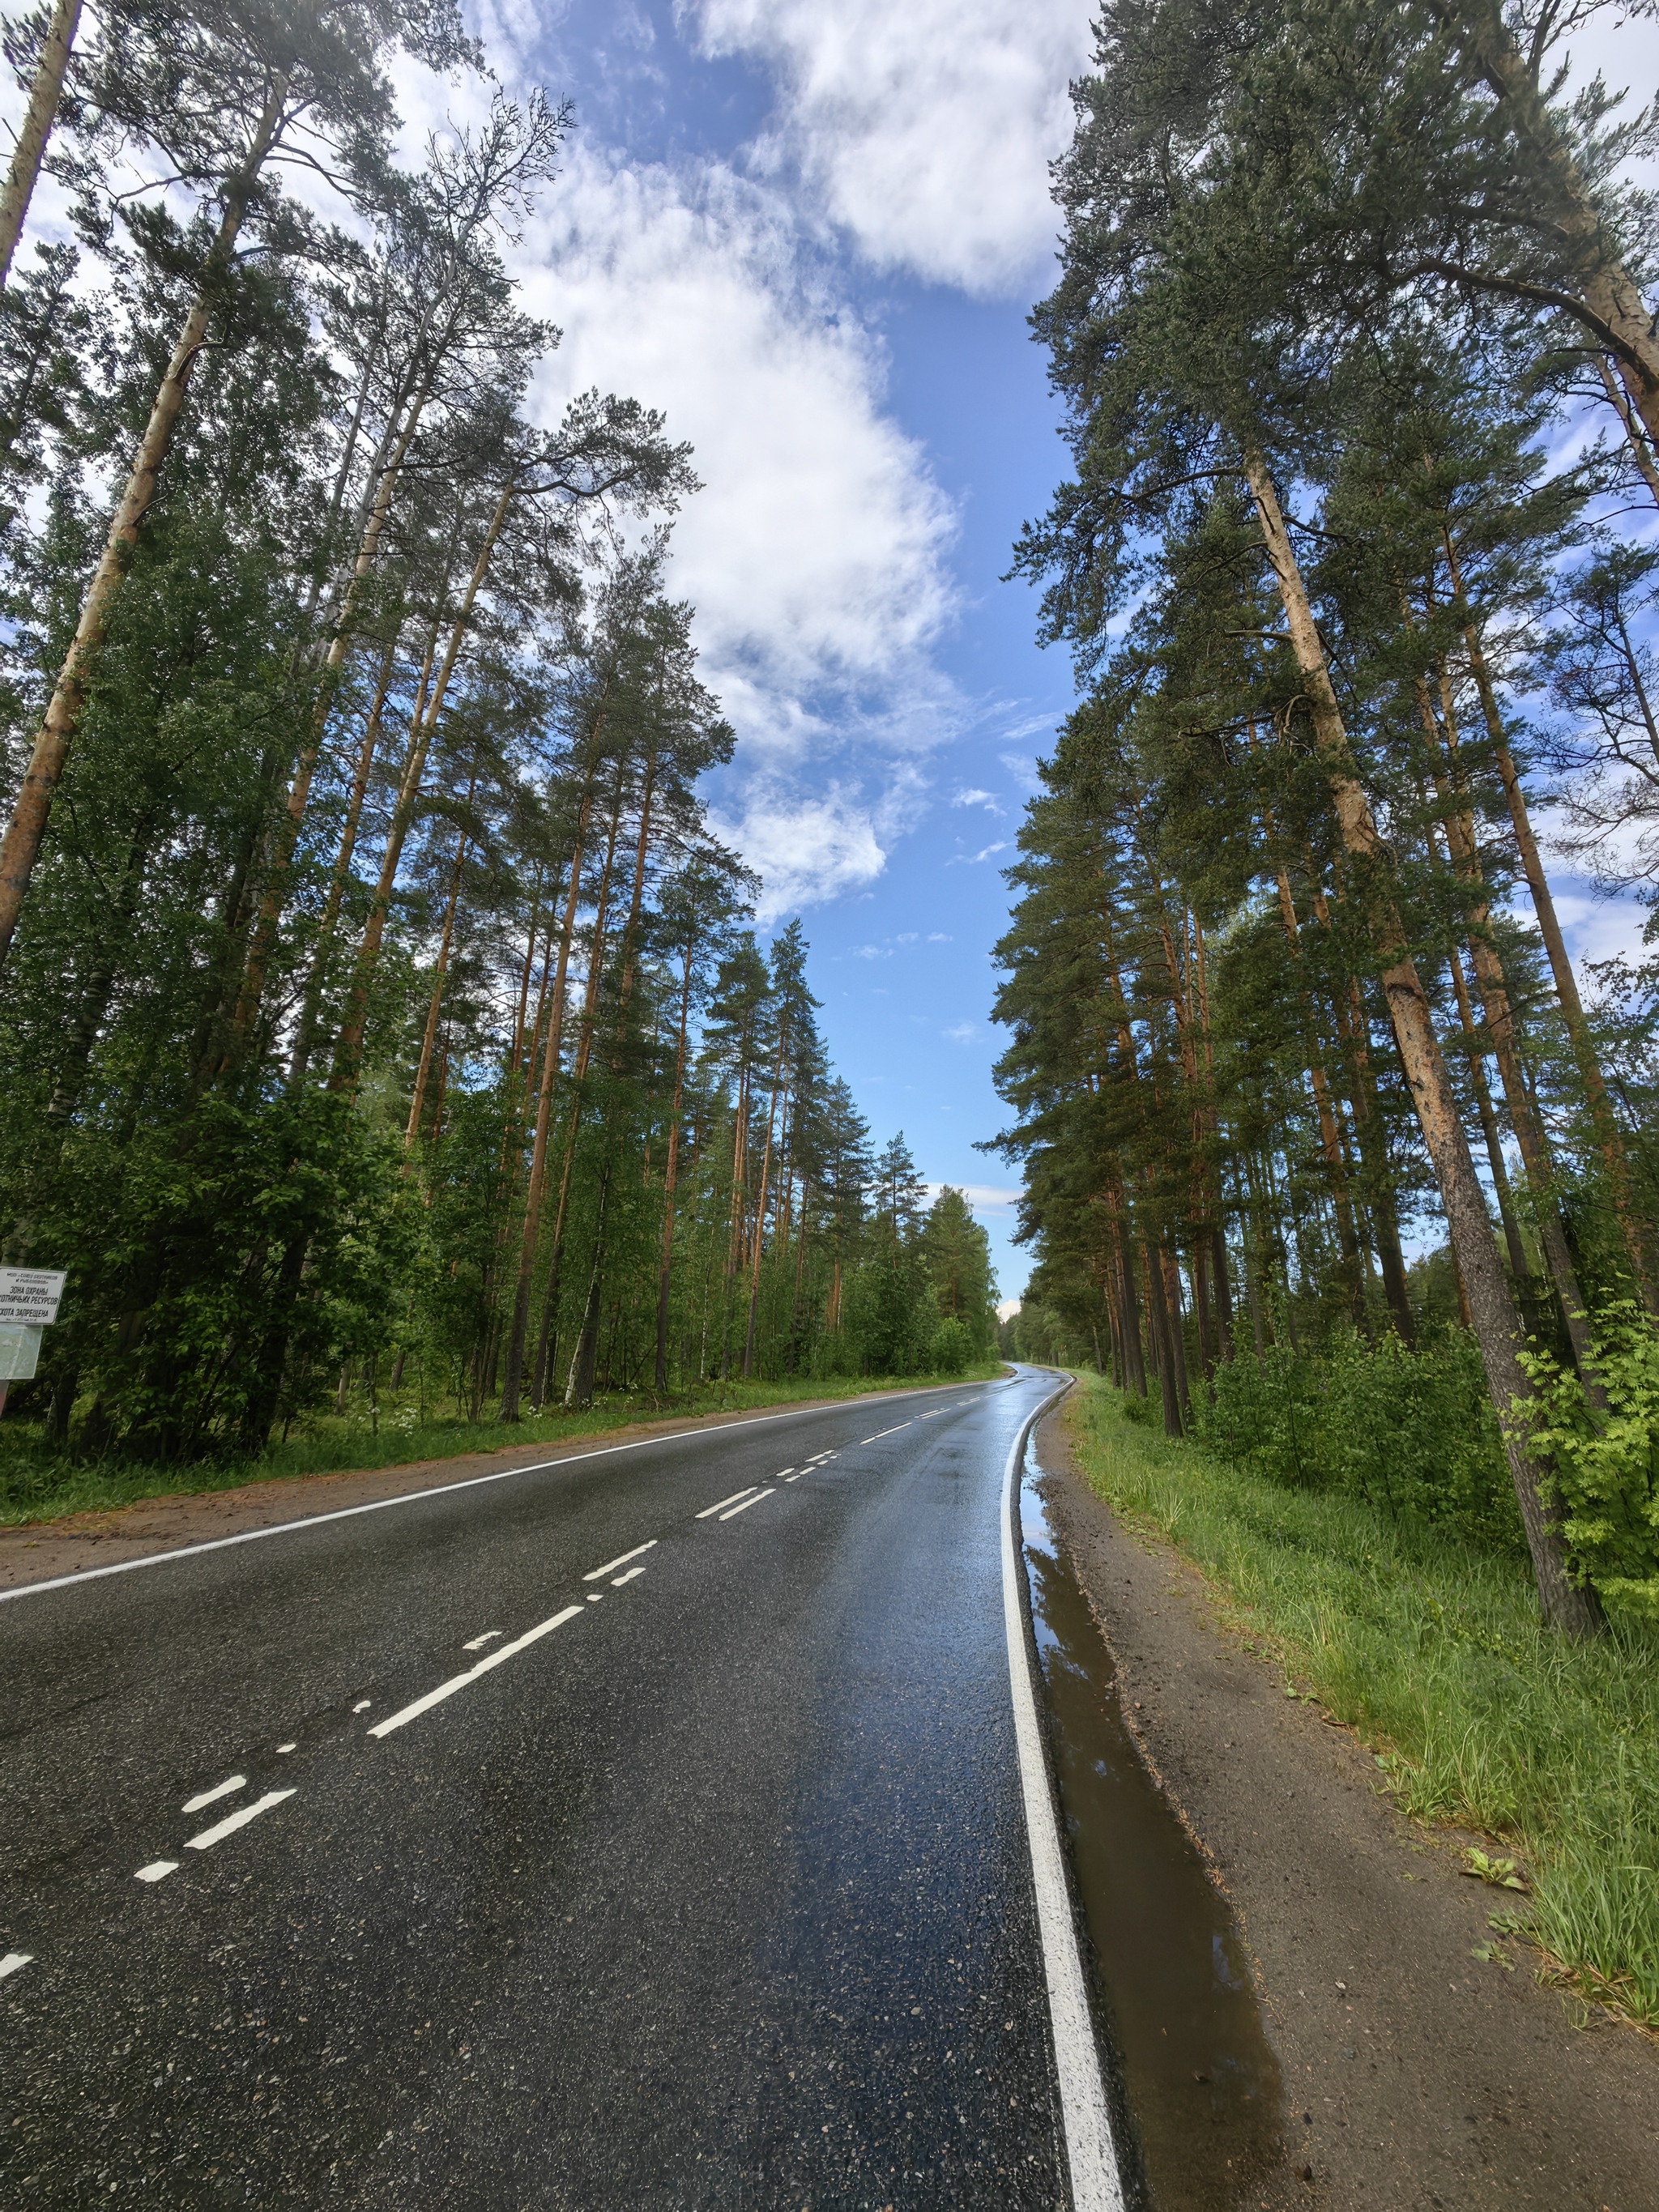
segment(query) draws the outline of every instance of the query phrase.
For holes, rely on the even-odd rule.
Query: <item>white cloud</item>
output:
[[[862,887],[883,872],[886,857],[879,810],[866,805],[857,793],[832,785],[827,792],[813,793],[791,781],[755,786],[740,815],[731,820],[716,812],[711,817],[715,832],[738,848],[763,878],[764,889],[757,913],[763,924],[810,902]]]
[[[975,787],[963,787],[958,789],[951,801],[951,807],[983,806],[994,814],[1002,811],[994,793]]]
[[[1086,64],[1091,47],[1089,9],[1078,0],[689,0],[707,52],[749,54],[769,64],[777,80],[781,106],[775,137],[757,155],[773,168],[798,164],[803,185],[874,266],[957,286],[979,296],[1026,293],[1043,277],[1059,226],[1045,165],[1070,143],[1073,118],[1066,86]]]
[[[544,411],[590,385],[632,392],[666,412],[671,434],[690,440],[705,489],[690,503],[676,531],[675,585],[697,604],[702,647],[740,725],[775,749],[795,753],[820,732],[811,698],[824,689],[860,697],[899,678],[902,696],[878,718],[884,735],[915,738],[910,724],[947,703],[924,657],[952,608],[943,560],[955,520],[919,448],[881,410],[885,364],[878,342],[811,272],[787,204],[718,164],[635,167],[578,148],[517,258],[529,307],[562,325],[564,342],[543,370]]]
[[[974,1041],[979,1034],[978,1025],[971,1021],[963,1021],[945,1027],[941,1033],[947,1040],[964,1043]]]
[[[951,943],[954,939],[950,933],[934,932],[929,933],[927,939],[927,943]]]
[[[985,861],[999,853],[1008,849],[1008,840],[1000,840],[988,844],[977,853],[971,854],[959,854],[952,856],[945,865],[974,865]]]
[[[1013,1213],[1023,1194],[1022,1188],[972,1184],[931,1182],[924,1186],[931,1199],[936,1198],[942,1189],[948,1187],[961,1190],[975,1216],[990,1215],[1000,1218]]]

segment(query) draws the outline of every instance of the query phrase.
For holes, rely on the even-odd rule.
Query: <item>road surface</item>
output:
[[[1014,1379],[669,1436],[13,1597],[0,1605],[0,2199],[9,2205],[317,2206],[517,2212],[522,2208],[1109,2207],[1116,2196],[1091,2042],[1081,2051],[1042,1835],[1005,1587],[1005,1479],[1011,1448],[1054,1379],[1024,1370]]]

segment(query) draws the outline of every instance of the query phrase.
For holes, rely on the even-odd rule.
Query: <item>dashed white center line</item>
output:
[[[466,1642],[462,1648],[469,1651],[480,1650],[487,1644],[501,1636],[505,1632],[498,1629],[491,1629]]]
[[[237,1773],[213,1788],[198,1795],[185,1802],[180,1810],[186,1814],[192,1814],[246,1786],[246,1777]]]
[[[137,1870],[135,1879],[148,1883],[155,1883],[164,1878],[172,1872],[177,1870],[179,1863],[158,1859]]]
[[[558,1626],[581,1613],[583,1607],[574,1604],[483,1658],[466,1672],[451,1679],[369,1729],[368,1735],[381,1739],[464,1688]]]
[[[898,1432],[904,1427],[912,1425],[908,1421],[884,1431],[878,1432],[875,1436],[861,1441],[866,1443],[879,1440],[884,1437]]]
[[[32,1961],[33,1954],[13,1951],[0,1958],[0,1980],[16,1972]]]
[[[723,1508],[732,1505],[738,1499],[752,1497],[754,1486],[733,1494],[696,1513],[694,1517],[701,1519],[721,1512]]]
[[[588,1593],[586,1602],[591,1603],[602,1601],[603,1593]]]
[[[775,1490],[769,1487],[762,1489],[753,1496],[744,1498],[743,1502],[734,1505],[727,1511],[721,1513],[720,1518],[722,1522],[732,1517],[775,1493]]]
[[[234,1813],[212,1827],[186,1840],[185,1847],[196,1850],[205,1850],[296,1793],[294,1788],[268,1793],[258,1801]]]
[[[642,1567],[636,1566],[631,1568],[613,1581],[611,1587],[619,1589],[647,1571]]]
[[[616,1558],[599,1567],[587,1572],[582,1577],[583,1580],[591,1582],[611,1575],[617,1569],[654,1547],[659,1540],[653,1539]]]

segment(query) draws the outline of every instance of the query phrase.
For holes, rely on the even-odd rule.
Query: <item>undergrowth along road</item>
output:
[[[1659,2029],[1659,1635],[1650,1624],[1615,1617],[1606,1638],[1573,1644],[1542,1627],[1525,1565],[1332,1491],[1290,1488],[1220,1464],[1194,1444],[1172,1442],[1124,1414],[1124,1395],[1086,1373],[1066,1407],[1076,1464],[1096,1492],[1128,1522],[1152,1528],[1185,1551],[1227,1597],[1237,1627],[1284,1662],[1286,1695],[1313,1696],[1370,1747],[1389,1787],[1407,1814],[1469,1826],[1497,1838],[1520,1863],[1525,1893],[1493,1886],[1493,1912],[1502,1930],[1526,1935],[1544,1954],[1543,1971],[1650,2030]]]

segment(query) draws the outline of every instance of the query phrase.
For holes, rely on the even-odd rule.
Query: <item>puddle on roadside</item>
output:
[[[1141,2155],[1150,2204],[1158,2212],[1229,2212],[1278,2152],[1282,2130],[1280,2071],[1266,2035],[1244,1952],[1227,1905],[1210,1879],[1196,1846],[1141,1761],[1121,1711],[1114,1662],[1036,1486],[1042,1473],[1034,1463],[1020,1490],[1022,1534],[1062,1808],[1078,1888],[1095,1953],[1095,1972]]]

